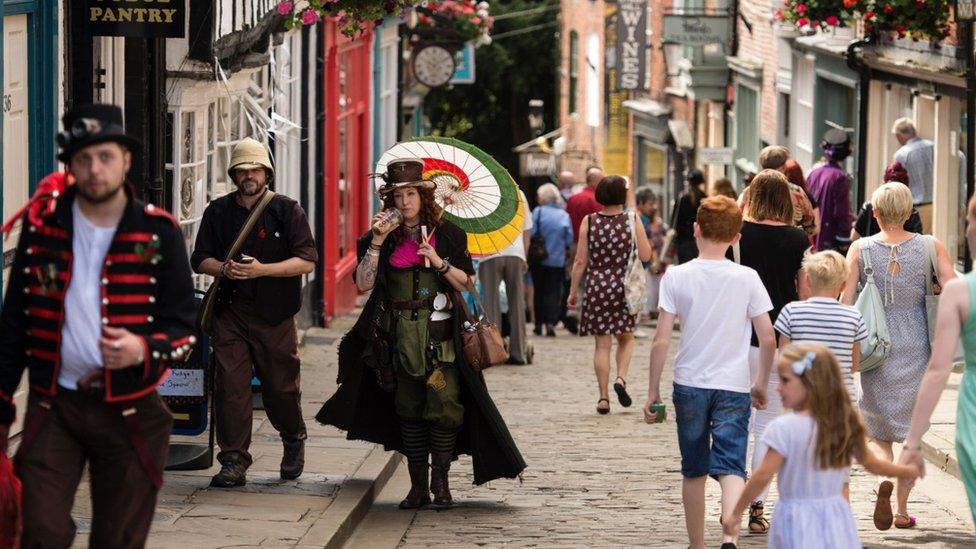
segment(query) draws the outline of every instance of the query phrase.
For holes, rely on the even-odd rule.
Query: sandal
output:
[[[598,402],[596,409],[599,414],[604,415],[608,414],[610,411],[609,400],[606,398],[600,398]],[[607,406],[605,408],[600,406],[601,402],[606,402]]]
[[[764,516],[764,508],[763,503],[755,502],[750,507],[749,520],[748,524],[749,532],[755,534],[766,534],[769,529],[769,521]]]
[[[626,390],[626,381],[622,377],[618,376],[615,381],[613,387],[620,403],[624,407],[630,407],[632,404],[632,400]]]
[[[907,529],[914,528],[917,524],[917,520],[915,516],[904,514],[899,513],[895,515],[895,519],[903,519],[906,521],[904,523],[894,522],[894,527],[901,529]]]
[[[885,480],[879,485],[873,518],[874,524],[877,529],[882,531],[887,530],[892,526],[893,521],[893,517],[891,505],[891,497],[894,487],[892,482]]]

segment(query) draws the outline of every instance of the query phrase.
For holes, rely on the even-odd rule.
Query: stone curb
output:
[[[345,544],[366,515],[373,502],[394,473],[402,460],[402,456],[396,452],[386,452],[380,445],[376,445],[354,474],[343,482],[336,497],[323,514],[315,522],[299,542],[299,546],[315,546],[330,549],[339,549]]]
[[[938,448],[923,439],[921,445],[923,456],[930,462],[938,468],[959,480],[962,480],[956,456]]]

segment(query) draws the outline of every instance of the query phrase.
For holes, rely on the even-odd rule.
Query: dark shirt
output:
[[[675,229],[677,239],[685,241],[694,241],[694,224],[696,220],[698,206],[705,197],[704,193],[696,188],[690,188],[681,194],[672,213],[671,228]]]
[[[871,203],[867,202],[864,206],[856,221],[854,229],[861,237],[873,236],[881,231],[876,219],[873,216],[873,209]],[[905,231],[922,234],[923,230],[921,220],[917,209],[913,207],[910,216],[906,221],[903,227]]]
[[[277,195],[269,204],[246,239],[234,260],[240,260],[242,255],[248,255],[263,263],[275,263],[295,257],[317,263],[318,254],[305,212],[298,203],[282,195]],[[241,204],[239,194],[234,192],[233,199],[222,201],[219,214],[211,207],[218,202],[213,202],[204,213],[191,259],[192,268],[199,273],[199,265],[206,259],[213,258],[223,262],[238,233],[245,223],[250,211]],[[258,300],[259,289],[268,277],[246,280],[234,280],[226,279],[222,282],[221,293],[228,298],[246,303],[252,303]]]
[[[797,274],[801,268],[804,253],[810,246],[808,238],[804,230],[796,227],[767,225],[745,221],[741,229],[740,252],[740,263],[757,271],[761,280],[769,295],[773,308],[769,313],[773,323],[778,316],[780,311],[786,304],[799,299],[796,283]],[[758,340],[754,330],[751,337],[751,346],[758,346]],[[727,256],[732,259],[731,249]]]

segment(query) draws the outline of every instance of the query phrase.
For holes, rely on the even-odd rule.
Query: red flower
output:
[[[858,0],[843,0],[843,5],[845,9],[850,9],[854,7],[857,1]]]
[[[893,6],[890,4],[885,4],[883,10],[885,14],[891,14],[894,10]]]
[[[834,15],[830,15],[825,18],[825,22],[830,26],[835,26],[839,23],[839,19],[835,16]]]
[[[864,14],[864,18],[866,21],[870,21],[874,19],[875,15],[875,13],[874,12],[869,10]]]
[[[777,9],[774,13],[774,19],[777,20],[781,20],[783,17],[782,10]]]
[[[266,229],[262,228],[258,231],[257,235],[259,239],[265,239],[267,235]]]
[[[802,27],[808,25],[809,22],[807,18],[801,17],[796,22],[797,27]]]
[[[819,27],[820,25],[820,21],[818,20],[813,20],[810,25],[812,26],[810,27]]]
[[[806,12],[807,8],[806,5],[801,3],[796,6],[796,10],[798,14],[802,15]]]

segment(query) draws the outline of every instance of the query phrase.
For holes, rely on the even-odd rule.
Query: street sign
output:
[[[476,79],[475,58],[475,49],[473,43],[466,43],[464,47],[456,53],[455,57],[456,69],[453,76],[450,81],[451,84],[470,84],[474,83]]]
[[[726,15],[715,16],[691,15],[665,15],[662,42],[694,46],[698,46],[716,43],[727,43],[730,37],[730,17]]]
[[[137,38],[183,38],[185,34],[185,25],[186,15],[185,0],[127,0],[123,2],[107,2],[103,0],[87,0],[88,29],[93,36],[121,36]]]
[[[537,152],[524,152],[520,154],[520,175],[524,177],[531,177],[546,176],[555,172],[555,156],[549,153]]]
[[[647,9],[646,0],[617,0],[615,53],[618,90],[640,90],[644,88],[645,62],[647,55]]]
[[[698,163],[704,165],[729,165],[734,163],[734,150],[730,147],[720,147],[718,148],[702,148],[698,150]]]

